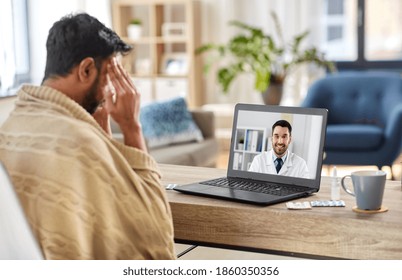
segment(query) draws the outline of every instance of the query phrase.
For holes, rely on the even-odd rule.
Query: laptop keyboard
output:
[[[258,181],[243,180],[238,178],[231,178],[223,177],[219,178],[202,182],[200,184],[222,187],[240,190],[249,191],[268,194],[279,196],[284,196],[289,195],[294,193],[298,193],[306,191],[307,193],[310,189],[306,187],[296,186],[280,185],[266,182]]]

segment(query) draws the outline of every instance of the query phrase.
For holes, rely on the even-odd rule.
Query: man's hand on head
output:
[[[140,95],[133,83],[128,73],[123,68],[120,63],[118,63],[116,58],[113,58],[107,68],[107,80],[108,86],[104,88],[105,103],[104,107],[110,115],[116,122],[119,125],[124,137],[125,144],[146,151],[146,146],[143,138],[140,121],[139,122],[140,104]]]

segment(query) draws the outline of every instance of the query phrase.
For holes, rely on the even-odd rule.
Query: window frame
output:
[[[31,81],[31,66],[30,51],[30,47],[29,18],[28,13],[29,15],[28,6],[28,0],[23,0],[24,5],[24,9],[20,11],[25,14],[26,21],[25,24],[26,29],[26,34],[27,51],[28,49],[27,56],[28,59],[27,64],[28,68],[27,72],[18,74],[16,74],[16,83],[19,85],[23,83],[27,83]]]
[[[26,39],[27,49],[27,71],[22,73],[16,73],[14,76],[14,83],[13,87],[3,91],[2,92],[0,88],[0,98],[6,98],[11,96],[15,96],[18,88],[21,84],[31,82],[31,67],[30,40],[29,33],[28,0],[21,0],[21,10],[18,11],[19,14],[23,14],[25,17],[25,24],[24,29],[25,33],[23,37]],[[12,12],[13,22],[15,21],[16,12],[14,11]],[[16,42],[14,37],[14,39],[14,45]],[[19,54],[14,54],[17,55]]]
[[[402,60],[367,60],[365,57],[365,28],[366,18],[365,9],[366,5],[365,0],[357,0],[358,9],[357,32],[357,60],[351,61],[335,61],[338,70],[362,70],[373,69],[396,70],[394,69],[402,70]]]

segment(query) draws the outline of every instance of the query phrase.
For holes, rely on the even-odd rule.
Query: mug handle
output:
[[[341,184],[344,190],[349,194],[353,196],[355,196],[355,194],[350,190],[349,190],[344,182],[344,180],[348,177],[352,178],[351,177],[351,175],[347,175],[343,177],[341,181]]]

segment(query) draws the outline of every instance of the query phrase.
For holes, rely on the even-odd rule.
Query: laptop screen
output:
[[[235,108],[228,171],[228,176],[291,184],[318,188],[320,182],[326,126],[327,113],[326,109],[258,105],[252,104],[237,104]]]

